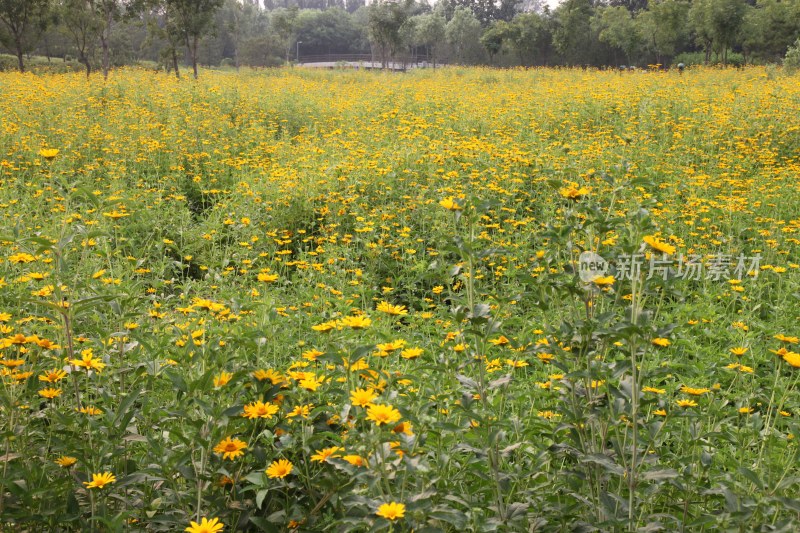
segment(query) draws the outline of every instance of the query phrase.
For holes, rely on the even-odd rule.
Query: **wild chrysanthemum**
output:
[[[224,530],[224,524],[220,522],[218,518],[213,518],[209,521],[207,518],[203,517],[200,523],[191,521],[189,526],[184,531],[188,533],[218,533]]]
[[[107,485],[116,482],[116,478],[113,473],[107,472],[92,474],[92,481],[82,483],[89,489],[97,488],[102,489]]]
[[[377,397],[377,393],[371,388],[367,389],[360,388],[350,392],[350,400],[353,405],[361,407],[366,407],[372,404]]]
[[[405,505],[401,503],[393,502],[385,503],[379,506],[378,510],[376,511],[376,515],[387,519],[393,521],[403,517],[405,512]]]
[[[261,418],[269,419],[273,417],[279,410],[278,406],[269,402],[256,401],[256,402],[251,403],[244,406],[244,412],[242,416],[250,419]]]
[[[280,459],[272,462],[266,470],[266,473],[269,478],[273,479],[277,478],[282,479],[289,475],[293,471],[293,466],[291,462],[285,459]]]
[[[643,241],[648,245],[654,250],[670,255],[675,253],[676,247],[665,242],[661,240],[654,236],[648,236],[643,237]]]
[[[401,419],[401,415],[399,411],[390,405],[378,404],[372,404],[367,409],[367,419],[372,421],[378,426],[395,423]]]
[[[223,454],[223,459],[228,459],[232,460],[244,454],[243,450],[247,448],[247,444],[245,442],[238,439],[234,439],[229,436],[224,439],[217,444],[214,449],[215,453]]]

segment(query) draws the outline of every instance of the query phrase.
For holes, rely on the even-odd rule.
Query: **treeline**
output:
[[[413,0],[377,1],[366,5],[363,0],[0,0],[0,45],[17,59],[12,63],[0,61],[0,67],[25,69],[32,55],[80,63],[88,74],[100,68],[106,75],[110,67],[145,62],[178,74],[185,64],[197,75],[197,64],[266,67],[308,58],[341,57],[351,54],[384,62],[422,61],[506,66],[569,65],[606,66],[667,64],[779,62],[800,36],[800,0],[567,0],[551,11],[539,0],[441,0],[433,6]]]

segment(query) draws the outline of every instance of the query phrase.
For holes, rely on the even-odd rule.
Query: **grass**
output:
[[[397,74],[292,70],[205,72],[197,82],[142,70],[115,70],[107,82],[79,74],[0,75],[0,335],[0,511],[3,527],[26,530],[202,530],[201,519],[218,519],[227,530],[369,531],[785,530],[797,528],[798,304],[798,168],[800,89],[792,80],[755,68],[621,74],[597,71],[448,69]],[[604,275],[581,280],[579,254],[592,250],[611,264]],[[642,261],[641,275],[626,275],[626,258]],[[702,269],[696,280],[682,275],[689,268]]]

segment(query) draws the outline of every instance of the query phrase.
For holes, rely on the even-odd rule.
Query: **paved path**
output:
[[[302,62],[297,66],[313,68],[338,68],[371,69],[383,69],[382,62],[377,62],[363,61],[359,62],[351,61],[340,61],[338,62],[316,62],[304,63]],[[413,64],[409,63],[405,64],[402,63],[388,62],[388,69],[399,71],[415,68],[424,68],[426,64]]]

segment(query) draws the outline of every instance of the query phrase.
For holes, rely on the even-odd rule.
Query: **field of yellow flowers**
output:
[[[798,434],[800,361],[800,83],[764,68],[625,73],[571,70],[447,69],[403,74],[290,70],[203,73],[199,82],[138,70],[115,71],[107,82],[77,75],[0,74],[0,530],[7,531],[584,531],[796,531],[800,526]]]

